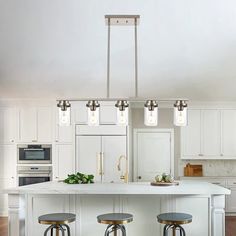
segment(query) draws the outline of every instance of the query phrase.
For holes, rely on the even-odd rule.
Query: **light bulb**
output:
[[[147,126],[157,126],[158,122],[158,107],[154,107],[153,110],[149,110],[149,108],[148,107],[144,107],[144,124]]]
[[[99,121],[99,109],[97,106],[96,110],[90,110],[92,109],[88,108],[88,125],[91,126],[98,126],[100,122]]]
[[[179,126],[186,126],[187,124],[187,104],[183,101],[177,101],[174,105],[174,125]]]
[[[127,106],[124,110],[120,111],[118,107],[117,109],[117,125],[126,126],[128,125],[128,108]]]

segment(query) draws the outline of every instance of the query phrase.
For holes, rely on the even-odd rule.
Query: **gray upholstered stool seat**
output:
[[[51,225],[45,230],[44,235],[45,236],[46,236],[49,231],[51,231],[51,236],[53,236],[53,230],[56,229],[56,236],[59,236],[59,231],[61,231],[62,235],[63,236],[65,235],[64,231],[67,231],[67,235],[70,236],[70,229],[68,225],[66,224],[68,224],[75,221],[76,220],[76,216],[75,214],[67,213],[55,213],[51,214],[48,214],[40,216],[39,215],[38,221],[40,224],[44,224]]]
[[[110,233],[114,232],[114,235],[116,236],[118,230],[121,230],[122,234],[122,236],[126,236],[126,232],[125,228],[123,224],[129,223],[133,221],[133,216],[132,214],[124,213],[107,213],[109,214],[105,214],[97,216],[97,219],[98,223],[107,224],[108,224],[107,228],[105,232],[105,236],[109,236],[110,234]]]
[[[167,236],[168,234],[168,230],[171,229],[173,230],[173,235],[176,235],[176,230],[179,230],[180,234],[180,236],[184,236],[186,235],[185,231],[181,225],[183,224],[187,224],[192,222],[192,215],[184,213],[178,213],[172,212],[170,213],[164,213],[157,216],[157,219],[159,223],[165,224],[163,231],[163,236]]]

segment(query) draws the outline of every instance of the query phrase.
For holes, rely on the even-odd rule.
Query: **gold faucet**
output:
[[[125,155],[121,155],[119,158],[117,167],[118,171],[121,171],[121,160],[124,158],[126,162],[126,168],[125,166],[126,170],[125,168],[125,174],[121,174],[124,172],[121,172],[120,180],[121,179],[125,182],[123,183],[128,183],[128,159]]]

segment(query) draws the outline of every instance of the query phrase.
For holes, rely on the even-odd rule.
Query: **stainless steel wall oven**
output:
[[[18,145],[18,164],[51,164],[52,162],[52,154],[51,156],[52,150],[52,145]]]

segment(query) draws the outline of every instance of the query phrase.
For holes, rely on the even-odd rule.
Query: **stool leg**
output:
[[[57,224],[56,229],[56,236],[59,236],[59,228]]]
[[[173,234],[171,235],[176,236],[176,227],[174,225],[172,230]]]
[[[108,225],[105,232],[104,236],[109,236],[109,235],[112,231],[112,229],[113,225]]]
[[[180,232],[181,232],[181,236],[184,235],[182,236],[186,236],[186,234],[184,228],[181,226],[179,226]]]
[[[169,225],[165,225],[163,229],[163,236],[168,236],[168,231]]]
[[[62,233],[62,236],[65,236],[64,230],[65,231],[63,227],[60,225],[59,224],[59,229]]]
[[[55,226],[52,225],[50,226],[45,230],[44,235],[45,236],[47,236],[47,233]]]
[[[120,225],[122,226],[120,228],[122,232],[122,236],[126,236],[126,230],[124,225]]]
[[[68,225],[64,224],[63,226],[65,226],[67,230],[67,235],[70,236],[71,235],[70,232],[70,227]]]
[[[55,228],[51,228],[51,236],[53,236],[53,229]]]

